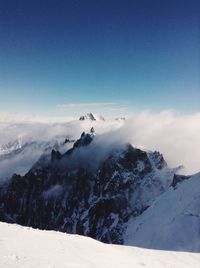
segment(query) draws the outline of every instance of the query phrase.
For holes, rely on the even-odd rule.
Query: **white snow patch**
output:
[[[141,215],[130,220],[127,225],[127,229],[125,237],[125,244],[149,248],[169,250],[200,252],[200,194],[200,172],[199,174],[194,175],[189,179],[182,182],[175,189],[171,187],[165,192],[156,198],[149,208]]]
[[[77,235],[70,235],[53,231],[43,231],[15,225],[12,224],[0,223],[0,267],[7,268],[28,268],[32,267],[43,268],[93,268],[128,268],[132,267],[137,268],[145,267],[150,268],[186,268],[190,267],[195,268],[199,268],[200,258],[200,254],[190,253],[162,251],[158,250],[151,250],[133,247],[113,245],[104,244],[89,238]]]

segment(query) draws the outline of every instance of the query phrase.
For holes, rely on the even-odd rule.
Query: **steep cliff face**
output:
[[[14,175],[8,183],[0,187],[0,221],[13,222],[24,225],[42,229],[58,230],[65,232],[86,235],[105,242],[123,244],[124,240],[123,236],[126,228],[126,224],[131,217],[139,215],[151,204],[155,197],[159,195],[167,189],[172,182],[174,171],[169,169],[161,154],[157,152],[146,152],[135,148],[129,144],[115,148],[94,168],[91,168],[91,163],[84,162],[78,158],[74,158],[72,155],[81,153],[90,146],[95,138],[95,134],[93,130],[88,134],[83,133],[80,138],[74,144],[73,148],[62,154],[60,152],[53,150],[50,155],[43,155],[39,160],[25,176]],[[96,156],[92,155],[88,161],[92,161]],[[98,154],[98,146],[95,153]]]

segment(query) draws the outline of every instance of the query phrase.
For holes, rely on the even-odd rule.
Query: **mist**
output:
[[[185,174],[192,174],[200,171],[200,113],[186,115],[180,114],[174,111],[164,111],[159,113],[155,113],[146,111],[135,116],[127,121],[120,131],[122,137],[126,135],[126,139],[133,143],[136,146],[146,150],[157,150],[163,154],[165,159],[170,167],[174,167],[182,164],[185,167],[180,171]]]
[[[86,169],[90,171],[96,171],[99,167],[99,165],[109,157],[113,152],[117,153],[124,149],[127,144],[126,140],[125,139],[121,139],[120,135],[118,135],[118,131],[109,131],[109,132],[95,136],[92,141],[89,145],[80,147],[75,149],[70,156],[68,155],[62,159],[59,163],[60,167],[66,167],[68,171],[69,170],[71,169],[72,170],[77,168],[81,168]]]
[[[85,159],[90,159],[94,164],[98,163],[107,157],[114,149],[119,148],[119,149],[125,144],[130,143],[136,147],[146,151],[158,151],[163,154],[164,157],[170,168],[175,168],[181,165],[180,174],[190,175],[200,171],[200,113],[184,115],[172,110],[168,110],[157,113],[146,111],[136,114],[127,120],[119,127],[112,128],[112,130],[107,131],[96,137],[95,141],[89,146],[87,150],[81,149],[85,152],[80,152],[79,156],[84,163]]]
[[[184,115],[171,110],[157,113],[149,111],[145,111],[135,114],[124,122],[117,122],[116,120],[96,121],[82,121],[76,120],[68,122],[44,122],[21,122],[4,121],[0,120],[0,147],[21,137],[22,143],[34,141],[38,142],[59,141],[62,143],[66,137],[73,139],[78,139],[83,131],[89,132],[92,125],[97,133],[93,143],[87,148],[79,148],[79,153],[73,154],[71,163],[75,163],[76,158],[85,165],[91,162],[93,166],[97,166],[101,161],[107,157],[112,150],[119,148],[125,144],[130,143],[134,146],[144,150],[159,151],[164,157],[170,167],[176,167],[180,165],[184,166],[180,173],[187,174],[192,174],[200,171],[200,113]],[[0,177],[10,176],[12,172],[23,174],[27,172],[42,154],[42,146],[32,148],[28,148],[22,153],[17,155],[13,158],[0,159]]]

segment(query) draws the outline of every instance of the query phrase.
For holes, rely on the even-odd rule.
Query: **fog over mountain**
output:
[[[110,1],[79,0],[57,1],[23,1],[0,1],[0,176],[0,267],[75,268],[129,268],[135,267],[168,268],[199,267],[200,239],[200,48],[199,44],[200,22],[200,0],[182,1],[132,1],[128,0]]]
[[[40,140],[23,143],[21,138],[14,142],[2,147],[2,164],[6,159],[10,173],[15,160],[24,156],[18,164],[18,168],[25,164],[28,171],[21,175],[14,174],[10,179],[2,178],[0,186],[0,221],[8,222],[46,230],[54,230],[91,237],[106,243],[132,245],[157,249],[183,251],[199,252],[200,248],[199,229],[199,174],[191,176],[178,175],[177,172],[181,172],[181,168],[171,168],[161,153],[138,148],[130,143],[129,122],[125,120],[119,121],[108,131],[108,127],[100,134],[96,133],[94,123],[100,128],[103,120],[96,120],[94,116],[88,117],[84,119],[70,123],[71,128],[74,124],[86,129],[90,127],[88,132],[83,131],[78,139],[74,139],[70,136],[60,135],[49,141]],[[33,152],[39,152],[40,148],[41,155],[35,162]],[[26,164],[29,159],[34,162]],[[79,124],[84,121],[83,125]]]
[[[170,166],[173,167],[184,165],[180,173],[191,174],[199,171],[200,147],[200,113],[187,115],[179,114],[174,111],[163,111],[159,113],[155,113],[148,111],[144,111],[124,120],[107,120],[109,119],[102,120],[103,117],[96,116],[96,120],[92,120],[86,116],[85,120],[75,120],[71,121],[70,118],[66,118],[66,122],[59,122],[55,123],[55,118],[45,118],[42,123],[39,116],[34,118],[34,121],[31,116],[21,117],[10,114],[0,117],[0,125],[1,129],[0,136],[0,178],[11,176],[14,173],[25,174],[39,157],[43,151],[53,147],[59,148],[62,150],[60,146],[66,138],[77,139],[83,131],[88,132],[93,126],[97,135],[96,143],[100,143],[105,155],[107,149],[114,144],[120,144],[130,142],[135,146],[147,150],[157,150],[161,152]]]

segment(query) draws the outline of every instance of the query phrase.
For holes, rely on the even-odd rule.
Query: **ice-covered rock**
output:
[[[162,156],[157,152],[148,153],[136,148],[129,144],[113,148],[99,163],[96,167],[91,168],[92,164],[100,150],[101,144],[95,144],[92,151],[90,148],[95,138],[94,128],[90,133],[82,133],[81,136],[66,153],[62,154],[57,150],[53,150],[50,157],[48,155],[43,156],[25,176],[14,175],[8,185],[0,187],[0,220],[9,222],[13,222],[42,229],[50,229],[89,236],[108,243],[124,243],[124,236],[126,225],[130,218],[141,214],[153,201],[158,196],[166,190],[171,184],[173,177],[174,171],[168,168]],[[84,154],[87,149],[87,160]]]

